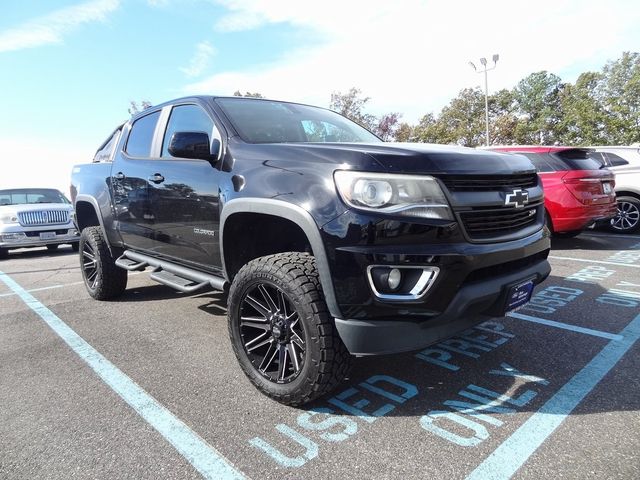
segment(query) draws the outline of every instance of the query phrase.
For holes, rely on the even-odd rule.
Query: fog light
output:
[[[398,288],[400,284],[402,279],[402,275],[400,270],[396,268],[394,268],[389,271],[387,282],[390,290],[394,291]]]
[[[25,240],[26,236],[24,233],[20,232],[18,233],[7,233],[2,235],[2,240],[8,242]]]

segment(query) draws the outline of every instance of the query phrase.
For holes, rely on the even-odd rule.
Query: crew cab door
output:
[[[129,248],[150,251],[154,249],[155,243],[153,235],[153,217],[149,195],[148,182],[149,172],[153,171],[155,161],[152,157],[152,147],[161,111],[156,110],[136,119],[130,127],[125,127],[123,134],[127,139],[122,148],[118,150],[113,161],[110,180],[114,214],[118,231],[125,245]]]
[[[207,133],[209,141],[221,138],[212,118],[202,106],[194,103],[187,103],[165,107],[162,115],[166,120],[166,127],[163,132],[160,150],[160,159],[155,163],[153,172],[149,172],[149,190],[150,206],[153,220],[151,225],[155,242],[154,250],[164,256],[174,257],[179,260],[214,268],[221,266],[219,250],[219,171],[212,160],[174,157],[168,150],[173,134],[181,132],[192,132]]]

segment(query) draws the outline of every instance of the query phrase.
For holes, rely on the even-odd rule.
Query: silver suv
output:
[[[73,222],[73,208],[69,201],[60,191],[53,189],[46,189],[33,188],[29,189],[16,189],[0,190],[0,259],[6,258],[10,249],[45,246],[50,250],[54,250],[61,244],[71,244],[74,251],[78,250],[79,236]]]

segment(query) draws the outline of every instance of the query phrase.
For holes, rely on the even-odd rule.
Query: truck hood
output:
[[[487,175],[535,172],[535,168],[527,158],[521,155],[500,153],[463,147],[418,143],[286,143],[270,144],[251,145],[250,149],[264,159],[283,159],[293,155],[299,159],[306,158],[316,162],[344,164],[355,170],[359,169],[368,170],[377,164],[378,169],[393,173],[438,174],[483,174]]]

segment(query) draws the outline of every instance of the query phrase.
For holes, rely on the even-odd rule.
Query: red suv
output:
[[[601,163],[589,157],[590,149],[553,146],[506,146],[502,147],[491,147],[490,150],[522,154],[529,158],[536,167],[542,180],[545,196],[545,207],[547,215],[547,226],[556,237],[573,237],[596,221],[614,217],[616,213],[616,202],[614,190],[615,181],[613,173],[603,168]]]

